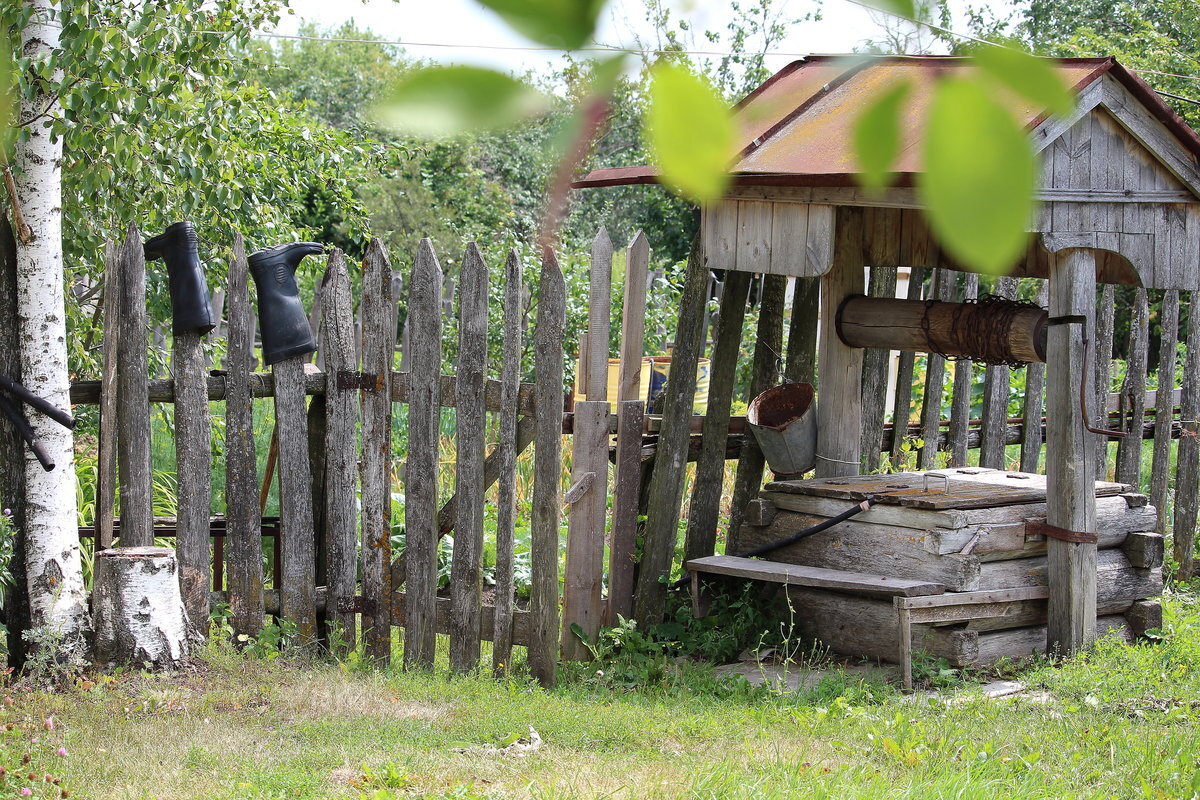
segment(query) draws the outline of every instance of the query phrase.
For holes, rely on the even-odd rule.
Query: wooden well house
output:
[[[1101,630],[1120,614],[1154,620],[1152,598],[1162,591],[1162,542],[1154,510],[1133,486],[1096,482],[1095,460],[1104,440],[1092,384],[1098,283],[1184,291],[1200,289],[1200,137],[1139,78],[1113,59],[1061,59],[1055,65],[1078,99],[1074,113],[1064,118],[1014,98],[1013,112],[1026,126],[1044,165],[1030,248],[1011,276],[1046,279],[1049,315],[1044,315],[1046,476],[969,469],[939,470],[936,480],[914,473],[848,479],[875,464],[864,451],[881,431],[864,430],[864,409],[877,389],[863,386],[863,363],[876,346],[906,329],[900,304],[878,308],[873,323],[884,331],[882,340],[839,331],[839,307],[866,290],[866,267],[959,270],[930,232],[914,184],[920,164],[922,121],[939,77],[972,67],[952,57],[811,58],[790,64],[737,104],[741,138],[728,197],[702,210],[702,240],[709,270],[726,270],[726,293],[748,273],[798,279],[797,303],[810,301],[818,367],[815,477],[771,483],[760,499],[755,477],[740,478],[736,488],[731,553],[841,513],[867,498],[878,504],[857,519],[769,556],[785,568],[705,553],[693,543],[714,539],[716,517],[703,499],[720,493],[720,473],[699,465],[689,521],[688,556],[692,569],[792,583],[802,622],[837,649],[884,657],[907,654],[909,626],[928,622],[939,635],[920,640],[936,652],[949,649],[964,663],[1029,651],[1031,644],[1066,653],[1088,646],[1097,632],[1099,576]],[[865,101],[900,81],[911,83],[896,185],[878,194],[858,188],[851,135]],[[705,437],[719,436],[722,461],[734,361],[714,355]],[[668,513],[655,503],[652,479],[644,573],[670,571],[670,556],[659,557],[655,537],[676,527],[678,499]],[[576,186],[593,187],[656,182],[653,167],[595,170]],[[882,625],[887,635],[869,642],[852,633]],[[1009,639],[991,646],[985,634],[1004,630]],[[666,418],[659,447],[670,447]]]

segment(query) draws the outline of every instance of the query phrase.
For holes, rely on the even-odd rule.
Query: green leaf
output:
[[[870,189],[881,190],[891,183],[894,177],[890,170],[900,152],[901,145],[900,116],[901,109],[911,90],[909,82],[903,82],[880,94],[860,113],[853,132],[854,150],[859,163],[861,184]]]
[[[1030,101],[1044,107],[1054,114],[1068,115],[1075,109],[1075,101],[1071,90],[1051,61],[1011,47],[985,46],[977,50],[974,55],[975,63],[991,77]]]
[[[878,9],[894,15],[908,19],[914,19],[916,16],[916,8],[913,0],[864,0],[867,4]]]
[[[571,50],[578,49],[591,42],[600,12],[608,0],[477,0],[481,4],[497,13],[511,27],[519,33],[541,44]]]
[[[925,167],[918,185],[933,231],[950,254],[968,268],[991,274],[1002,274],[1010,271],[1027,245],[1027,231],[1034,209],[1034,194],[1038,173],[1035,157],[1025,132],[1007,109],[999,104],[977,78],[946,78],[937,87],[928,116],[924,146]]]
[[[707,82],[680,65],[660,61],[652,70],[646,126],[648,142],[654,160],[661,170],[662,182],[697,202],[712,202],[723,196],[729,183],[729,168],[734,148],[734,126],[730,110],[725,102]]]
[[[452,66],[417,69],[394,87],[376,112],[381,123],[403,133],[427,137],[436,137],[481,130],[508,127],[546,111],[549,107],[546,97],[528,85],[508,75],[488,69],[466,66]]]

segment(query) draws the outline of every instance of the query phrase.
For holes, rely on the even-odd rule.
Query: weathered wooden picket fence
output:
[[[213,600],[228,601],[234,631],[254,636],[269,613],[295,624],[297,640],[353,648],[360,630],[367,655],[381,662],[392,656],[392,625],[403,626],[405,665],[432,666],[437,632],[450,634],[450,663],[455,670],[474,670],[480,663],[480,639],[492,640],[493,668],[507,670],[513,645],[527,646],[530,671],[544,683],[552,683],[560,649],[568,658],[587,655],[572,626],[594,636],[602,621],[606,510],[611,427],[606,388],[612,247],[602,230],[593,251],[587,399],[563,414],[565,281],[556,256],[547,250],[542,258],[533,349],[535,384],[522,384],[522,291],[520,258],[512,251],[504,267],[502,364],[487,364],[488,270],[476,245],[468,245],[458,276],[458,374],[442,376],[443,277],[431,242],[423,240],[407,281],[396,280],[381,243],[372,241],[362,265],[362,295],[356,323],[347,268],[341,251],[331,253],[314,312],[323,370],[296,357],[274,365],[270,374],[253,372],[254,323],[243,244],[236,242],[224,291],[228,347],[223,370],[209,374],[198,334],[175,336],[171,380],[148,380],[145,272],[139,233],[131,229],[122,244],[108,247],[104,370],[101,380],[75,382],[71,400],[102,406],[96,526],[80,531],[104,547],[148,545],[156,535],[175,536],[185,601],[191,619],[203,628]],[[618,417],[619,493],[612,546],[614,582],[631,590],[643,423],[641,403],[625,402]],[[179,492],[177,516],[156,522],[151,512],[150,403],[173,403]],[[515,608],[513,583],[517,456],[535,444],[531,531],[531,593],[527,611]],[[224,402],[225,514],[210,518],[211,427],[209,403]],[[637,398],[645,292],[631,292],[624,326],[631,368],[622,372],[621,398]],[[439,420],[442,407],[455,408],[457,457],[454,493],[439,509]],[[275,399],[276,435],[261,487],[255,454],[252,403],[263,396]],[[497,483],[495,603],[484,605],[482,594],[485,495]],[[398,305],[393,286],[408,284],[404,371],[394,370]],[[438,540],[454,531],[450,597],[437,593]],[[403,488],[405,552],[392,554],[392,493]],[[647,280],[648,247],[640,235],[629,251],[630,286]],[[560,610],[559,538],[563,501],[569,506],[567,556]],[[406,404],[406,451],[394,452],[393,404]],[[563,498],[562,434],[573,433],[571,484]],[[262,518],[276,460],[280,517]],[[484,441],[487,413],[498,416],[499,441],[489,454]],[[263,540],[270,540],[274,568],[269,586],[263,567]],[[113,512],[120,483],[120,520]]]

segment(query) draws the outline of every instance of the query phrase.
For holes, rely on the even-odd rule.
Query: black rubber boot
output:
[[[248,265],[257,288],[258,298],[259,329],[262,341],[264,364],[271,365],[291,357],[317,351],[317,345],[300,298],[294,273],[305,256],[325,252],[325,247],[319,243],[295,242],[265,248],[249,256]]]
[[[169,287],[172,306],[172,329],[174,333],[195,331],[201,334],[209,333],[215,326],[211,301],[204,273],[204,268],[199,256],[197,237],[194,227],[191,222],[179,222],[171,225],[161,234],[144,242],[144,255],[147,261],[162,259],[167,267]]]

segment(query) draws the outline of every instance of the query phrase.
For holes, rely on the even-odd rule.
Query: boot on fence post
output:
[[[208,629],[211,567],[211,483],[206,478],[211,474],[211,427],[207,391],[208,366],[202,338],[215,327],[215,320],[194,226],[189,222],[177,222],[143,244],[146,261],[162,259],[167,269],[172,308],[173,353],[172,370],[175,383],[175,442],[179,480],[177,520],[177,551],[180,588],[190,624],[197,634],[206,634]]]
[[[315,644],[318,636],[315,599],[316,570],[312,484],[308,437],[308,416],[305,403],[304,355],[316,351],[317,344],[300,298],[294,273],[304,256],[325,252],[324,246],[316,243],[298,242],[270,247],[248,256],[248,266],[257,288],[260,329],[265,363],[272,366],[278,439],[278,472],[282,553],[281,574],[276,577],[281,617],[295,624],[298,644],[305,646]]]

